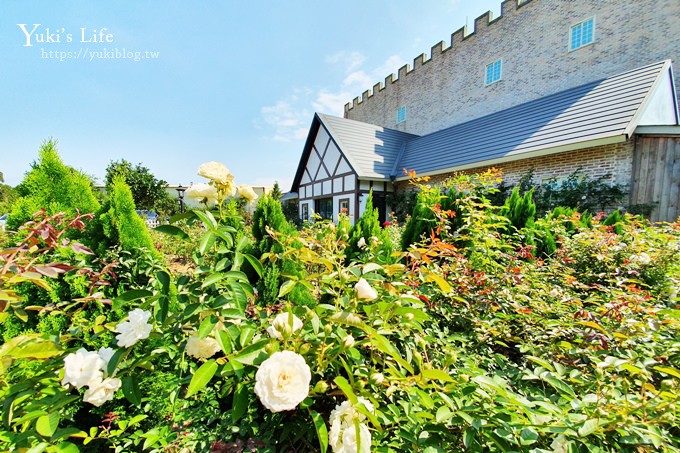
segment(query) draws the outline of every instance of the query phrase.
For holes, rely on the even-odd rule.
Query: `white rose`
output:
[[[345,401],[332,411],[329,420],[331,426],[329,434],[329,443],[335,453],[364,452],[370,452],[371,438],[370,430],[361,422],[366,419],[366,416],[360,412],[352,405],[350,401]],[[364,405],[369,412],[374,412],[374,407],[369,401],[362,397],[358,397],[358,401]],[[359,421],[359,432],[360,446],[357,450],[357,439],[354,421]]]
[[[112,399],[115,393],[121,386],[121,380],[116,378],[106,378],[106,379],[90,382],[88,390],[86,390],[83,397],[83,401],[98,407],[102,405],[103,403]]]
[[[233,181],[234,177],[225,165],[221,163],[212,161],[204,163],[199,167],[198,171],[198,175],[205,177],[219,184],[225,184],[229,183]]]
[[[366,246],[366,242],[364,237],[362,237],[358,240],[357,245],[360,248],[365,248]]]
[[[360,278],[356,285],[354,289],[358,298],[363,300],[370,301],[375,300],[378,296],[377,291],[373,288],[370,285],[364,278]]]
[[[309,392],[309,386],[311,379],[311,370],[301,355],[291,351],[281,351],[275,353],[261,364],[256,374],[256,384],[254,390],[263,405],[273,412],[292,410],[306,398]]]
[[[335,453],[370,453],[370,449],[372,440],[370,432],[365,424],[359,424],[359,435],[360,443],[357,439],[357,432],[354,425],[349,426],[342,431],[342,437],[341,441],[331,445]]]
[[[631,256],[631,261],[638,262],[639,264],[646,265],[650,263],[651,262],[651,258],[650,257],[647,253],[643,252],[639,254]]]
[[[253,203],[258,199],[258,195],[255,192],[251,186],[244,184],[237,186],[238,192],[240,197],[245,199],[249,203]]]
[[[113,355],[114,355],[115,351],[114,349],[107,347],[103,347],[99,349],[97,353],[99,356],[104,362],[104,366],[102,367],[102,371],[106,372],[108,365],[109,362]]]
[[[121,323],[117,325],[115,331],[120,333],[115,337],[118,341],[118,346],[123,347],[128,347],[132,346],[138,341],[142,339],[148,338],[152,328],[152,325],[147,322],[151,316],[151,312],[137,308],[129,313],[128,317],[128,321]]]
[[[186,191],[186,196],[189,198],[198,200],[201,202],[206,203],[206,205],[211,206],[217,203],[218,196],[218,192],[216,188],[210,184],[202,183],[192,185]]]
[[[217,341],[211,337],[207,337],[202,339],[197,336],[190,336],[187,342],[185,350],[187,354],[196,358],[207,358],[211,357],[221,349]]]
[[[72,353],[64,358],[64,377],[62,381],[63,386],[71,385],[79,389],[92,381],[97,381],[103,378],[103,370],[106,365],[105,361],[95,352],[80,348],[76,353]]]
[[[272,338],[281,339],[283,338],[283,333],[288,333],[288,335],[302,328],[304,323],[296,316],[292,314],[292,326],[289,321],[289,313],[280,313],[273,319],[271,326],[267,328],[267,332]]]

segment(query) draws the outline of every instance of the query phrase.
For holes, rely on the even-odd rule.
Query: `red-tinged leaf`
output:
[[[71,244],[71,246],[72,250],[76,253],[81,253],[89,255],[94,255],[94,252],[89,248],[77,242],[75,242]]]
[[[58,277],[59,273],[60,273],[59,270],[51,267],[42,265],[34,266],[34,270],[44,276],[54,278]]]

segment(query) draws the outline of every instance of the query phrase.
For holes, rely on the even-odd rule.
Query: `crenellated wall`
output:
[[[413,68],[406,65],[380,82],[345,106],[345,117],[421,135],[432,132],[557,92],[669,58],[676,64],[680,59],[680,0],[523,0],[507,0],[502,3],[501,15],[494,19],[490,11],[474,20],[474,32],[464,27],[453,33],[449,45],[442,41],[431,48],[430,55],[422,54],[414,59]],[[595,17],[595,43],[569,52],[570,26]],[[485,65],[502,59],[502,79],[498,82],[485,86]],[[396,125],[396,109],[406,106],[406,121]],[[680,77],[676,77],[676,92],[680,94]]]

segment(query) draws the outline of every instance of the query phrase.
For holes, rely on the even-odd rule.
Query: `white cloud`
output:
[[[261,116],[265,123],[273,128],[273,134],[272,138],[276,141],[282,141],[287,142],[306,137],[307,130],[306,125],[311,115],[305,107],[301,109],[296,105],[300,100],[297,95],[292,95],[284,100],[279,100],[274,106],[265,106],[261,108]]]
[[[389,57],[382,63],[372,68],[365,68],[366,59],[360,52],[342,51],[326,57],[326,62],[340,69],[345,74],[337,89],[330,89],[326,87],[314,90],[310,88],[295,88],[289,95],[270,106],[261,107],[261,116],[264,123],[272,129],[271,138],[276,141],[282,141],[287,142],[303,140],[307,137],[309,122],[312,116],[311,110],[343,117],[345,104],[352,101],[354,97],[359,96],[367,89],[371,89],[376,82],[383,81],[387,75],[398,72],[399,67],[403,66],[404,60],[398,55],[393,55]]]
[[[326,62],[335,65],[339,66],[344,69],[344,71],[348,73],[360,66],[365,62],[366,58],[364,55],[359,52],[355,51],[340,51],[326,57]]]

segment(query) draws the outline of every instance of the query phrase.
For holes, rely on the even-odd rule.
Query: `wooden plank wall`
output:
[[[640,136],[638,140],[633,159],[633,181],[631,193],[631,205],[640,204],[655,204],[651,216],[651,220],[655,222],[661,221],[674,222],[680,215],[680,137],[648,136]]]

